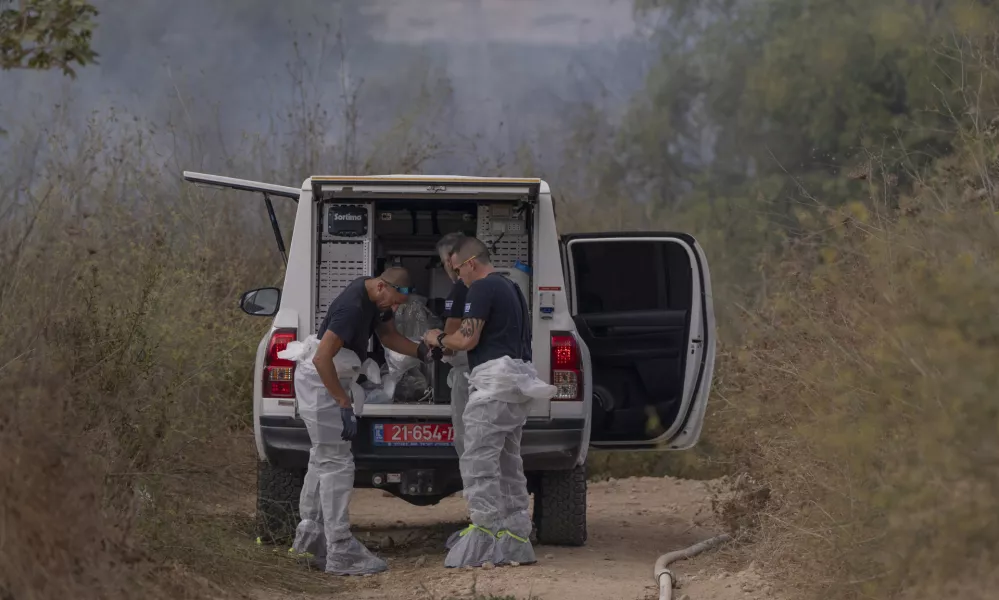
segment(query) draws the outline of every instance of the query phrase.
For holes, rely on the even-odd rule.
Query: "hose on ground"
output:
[[[663,554],[657,559],[654,569],[654,576],[660,590],[659,600],[672,600],[672,592],[674,581],[673,573],[667,567],[678,560],[688,559],[731,540],[731,536],[727,534],[722,534],[695,544],[687,548]]]

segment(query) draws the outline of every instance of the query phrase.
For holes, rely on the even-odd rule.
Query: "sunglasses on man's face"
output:
[[[381,281],[387,285],[391,287],[400,293],[407,296],[415,290],[412,286],[408,286],[404,287],[393,284],[383,279]]]
[[[473,255],[459,264],[453,267],[453,270],[456,272],[460,271],[460,269],[474,259],[478,257],[478,255]]]

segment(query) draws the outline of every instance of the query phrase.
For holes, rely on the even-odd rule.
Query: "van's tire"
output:
[[[258,461],[257,478],[257,498],[256,521],[257,536],[261,542],[278,544],[291,542],[299,520],[299,503],[301,490],[304,482],[304,471],[283,469],[272,465],[265,461]]]
[[[535,497],[534,518],[538,543],[546,545],[575,546],[583,546],[587,539],[587,483],[585,465],[569,470],[541,472]]]

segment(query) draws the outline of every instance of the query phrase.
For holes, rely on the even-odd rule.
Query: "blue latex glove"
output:
[[[341,408],[341,417],[343,425],[343,429],[341,437],[344,441],[349,441],[353,440],[357,433],[357,420],[353,408],[347,407],[349,408]]]

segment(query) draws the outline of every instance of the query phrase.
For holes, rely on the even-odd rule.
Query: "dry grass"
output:
[[[57,124],[45,133],[27,133],[0,174],[0,552],[0,598],[216,598],[256,583],[306,589],[320,581],[250,542],[255,458],[248,430],[253,351],[268,323],[244,317],[234,306],[242,289],[280,282],[280,264],[259,205],[245,196],[208,193],[178,184],[179,171],[200,162],[170,163],[142,124],[124,128],[116,115],[104,115],[75,131]],[[991,597],[999,556],[999,402],[999,256],[996,144],[989,127],[969,129],[954,154],[921,175],[914,190],[888,203],[880,178],[855,203],[832,209],[816,201],[797,216],[802,230],[779,251],[753,256],[766,280],[754,302],[725,285],[730,275],[749,272],[742,254],[716,229],[699,233],[716,277],[716,306],[724,326],[708,428],[698,451],[664,457],[592,455],[597,478],[658,472],[697,477],[746,472],[718,511],[758,561],[797,597],[909,598],[958,593],[969,599]],[[399,150],[370,155],[320,146],[273,149],[262,144],[232,152],[228,172],[295,184],[295,176],[269,174],[252,164],[294,165],[294,172],[321,164],[350,164],[361,170],[412,171],[440,150],[439,140],[421,147],[419,118],[409,114],[379,147]],[[665,218],[654,210],[622,202],[601,205],[557,200],[562,230],[653,229]],[[303,95],[301,124],[321,146],[317,131],[335,125]],[[192,158],[204,154],[199,139],[170,131],[176,147],[187,147]]]
[[[203,170],[212,137],[181,118],[163,130],[115,112],[95,115],[84,124],[67,123],[58,110],[39,119],[46,129],[26,127],[4,139],[9,151],[0,166],[0,532],[0,597],[27,600],[46,598],[219,598],[258,583],[297,589],[330,588],[330,583],[253,544],[252,518],[256,459],[252,438],[252,366],[256,346],[270,323],[243,315],[236,306],[241,291],[281,283],[282,265],[259,198],[244,194],[206,191],[180,182],[181,169]],[[335,102],[311,96],[308,78],[329,77],[329,73],[295,71],[300,101],[287,146],[250,138],[222,158],[227,174],[294,185],[320,164],[349,165],[357,169],[416,170],[439,150],[439,141],[424,130],[438,115],[438,98],[423,91],[392,129],[368,144],[353,133],[347,140],[331,133],[357,114],[349,81]],[[315,107],[341,107],[343,118]],[[291,206],[277,206],[283,217],[291,216]],[[313,144],[300,143],[307,129]]]
[[[938,163],[896,210],[887,210],[875,185],[871,198],[836,209],[821,209],[798,215],[807,232],[788,244],[768,275],[770,289],[757,308],[741,310],[746,333],[740,345],[727,344],[718,368],[722,376],[708,433],[740,467],[765,483],[773,497],[732,522],[755,544],[751,549],[786,581],[800,581],[799,589],[819,597],[892,597],[917,585],[933,585],[981,574],[980,565],[999,564],[999,531],[993,508],[999,501],[999,409],[995,391],[999,385],[999,235],[995,189],[985,184],[997,173],[977,169],[979,148],[970,147]],[[740,507],[728,505],[729,517]]]
[[[253,283],[270,283],[278,273],[279,260],[254,240],[266,232],[241,215],[232,201],[207,202],[194,190],[177,190],[141,150],[146,141],[138,130],[112,132],[112,122],[94,120],[83,133],[45,132],[44,152],[28,167],[4,174],[2,206],[6,216],[0,235],[0,383],[0,502],[3,526],[0,538],[0,581],[13,598],[102,597],[180,597],[186,589],[160,561],[163,556],[198,562],[199,556],[169,543],[181,539],[190,547],[204,532],[171,519],[171,527],[155,527],[172,515],[192,516],[192,503],[209,490],[221,496],[252,482],[253,457],[248,444],[234,446],[229,440],[249,425],[252,353],[266,323],[249,322],[233,310],[239,291]],[[15,151],[31,146],[30,136],[17,144]],[[201,583],[187,591],[194,594],[209,590]]]
[[[999,499],[999,369],[999,189],[991,183],[999,174],[999,147],[991,137],[970,133],[956,152],[920,175],[912,191],[889,199],[880,176],[858,200],[841,207],[825,207],[817,198],[797,215],[802,228],[778,251],[759,256],[764,284],[754,302],[722,286],[715,299],[722,326],[714,394],[702,443],[690,454],[592,454],[591,474],[597,478],[660,474],[699,478],[743,474],[717,493],[716,513],[743,543],[743,553],[765,569],[795,598],[921,598],[959,591],[963,598],[992,598],[999,559],[999,523],[994,516]],[[737,255],[705,244],[716,275]],[[656,221],[611,209],[626,227],[655,228]],[[589,218],[573,210],[577,229],[588,229]]]
[[[735,490],[719,490],[716,509],[721,519],[739,536],[746,560],[756,560],[794,598],[919,598],[958,593],[969,599],[993,597],[999,559],[999,401],[999,185],[998,105],[985,91],[999,83],[996,59],[982,53],[967,83],[969,108],[954,116],[961,129],[950,155],[937,159],[928,170],[904,174],[913,186],[898,187],[898,174],[884,172],[877,155],[853,203],[831,206],[810,195],[799,205],[792,234],[764,218],[768,182],[752,182],[757,194],[705,201],[664,217],[648,207],[621,206],[612,190],[599,196],[604,203],[570,201],[562,219],[563,229],[677,229],[694,232],[711,260],[720,342],[711,406],[700,448],[684,456],[592,454],[591,471],[596,478],[659,473],[711,479],[723,471],[735,476]]]

